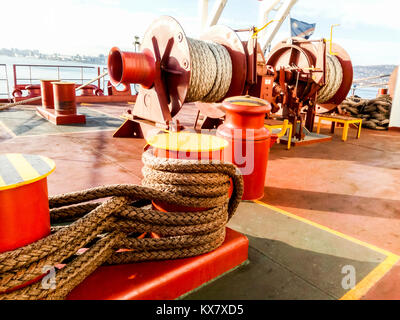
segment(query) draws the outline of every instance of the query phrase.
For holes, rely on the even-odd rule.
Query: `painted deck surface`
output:
[[[337,128],[331,142],[295,147],[287,151],[284,145],[274,145],[270,153],[264,196],[260,203],[242,203],[239,211],[229,224],[232,228],[248,235],[250,240],[250,264],[231,273],[194,293],[186,298],[313,299],[340,299],[346,292],[341,286],[341,267],[347,263],[356,266],[359,292],[352,298],[378,299],[400,299],[400,262],[391,268],[400,252],[400,132],[381,132],[363,129],[358,141],[350,131],[347,143],[341,141],[342,129]],[[131,138],[112,139],[112,131],[121,123],[117,116],[131,105],[86,105],[79,109],[93,125],[56,127],[38,117],[30,106],[0,113],[0,153],[27,153],[47,156],[56,162],[56,171],[48,177],[50,195],[79,190],[103,184],[128,183],[141,183],[141,156],[145,141]],[[192,122],[196,113],[186,106],[179,115],[183,122]],[[262,205],[262,202],[290,213],[295,217],[276,212]],[[329,134],[329,126],[322,126],[321,134]],[[241,290],[245,284],[248,290]],[[315,225],[303,222],[312,221]],[[328,230],[340,232],[335,234]]]

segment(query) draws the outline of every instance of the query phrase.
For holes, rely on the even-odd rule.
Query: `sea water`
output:
[[[52,60],[23,57],[12,57],[0,55],[0,65],[5,64],[7,69],[9,93],[12,93],[14,86],[13,64],[46,65],[51,65],[60,66],[60,68],[54,67],[32,67],[31,69],[27,66],[17,66],[17,78],[20,79],[24,78],[29,80],[18,80],[17,84],[40,84],[40,79],[49,79],[71,81],[80,84],[85,82],[98,76],[98,67],[100,67],[100,74],[106,66],[104,65],[89,64],[80,62]],[[7,98],[7,82],[3,80],[0,80],[0,98]],[[0,79],[6,79],[6,72],[4,67],[0,66]],[[61,67],[63,66],[79,66],[90,67],[88,68],[77,68]],[[108,77],[104,80],[104,81],[108,81]],[[103,84],[103,80],[101,80],[101,84]],[[97,81],[93,84],[97,85]]]

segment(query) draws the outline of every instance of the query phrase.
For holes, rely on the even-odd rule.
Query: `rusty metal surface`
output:
[[[221,25],[217,25],[208,29],[205,33],[201,35],[200,39],[213,41],[222,45],[227,49],[230,55],[232,62],[232,75],[233,75],[231,84],[225,98],[242,94],[244,90],[245,83],[247,75],[247,58],[245,49],[241,40],[236,32],[230,28],[226,26]]]

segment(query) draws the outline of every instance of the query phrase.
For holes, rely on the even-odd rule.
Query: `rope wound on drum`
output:
[[[225,47],[215,42],[198,40],[187,37],[188,41],[190,54],[192,64],[190,82],[185,101],[188,102],[202,101],[207,102],[217,102],[222,100],[225,96],[230,86],[232,77],[232,62],[229,53]]]
[[[327,54],[326,57],[326,64],[325,85],[318,91],[317,102],[321,104],[329,101],[336,94],[340,87],[342,83],[343,79],[343,70],[341,65],[338,59],[335,55]]]
[[[225,225],[235,212],[243,193],[243,179],[238,169],[232,164],[219,161],[205,161],[158,158],[153,155],[152,150],[147,150],[142,157],[144,164],[143,172],[144,176],[143,185],[108,185],[49,198],[52,232],[49,236],[26,246],[11,251],[0,253],[0,299],[62,299],[100,265],[130,263],[149,260],[174,259],[194,256],[214,250],[222,244],[225,238]],[[163,201],[177,205],[208,208],[203,211],[189,212],[162,212],[152,209],[149,200]],[[53,291],[43,287],[40,280],[44,277],[43,270],[47,266],[60,268],[55,274]],[[161,238],[137,238],[137,233],[156,232]],[[229,199],[228,193],[231,178],[233,183],[233,193]],[[112,197],[103,202],[93,202],[93,200]]]
[[[325,86],[318,91],[317,102],[321,104],[326,103],[331,99],[332,99],[339,89],[342,83],[343,79],[343,70],[340,62],[336,56],[338,54],[332,51],[333,40],[333,28],[340,25],[339,24],[335,24],[331,25],[330,32],[330,39],[328,40],[329,44],[329,53],[326,54],[326,65]]]

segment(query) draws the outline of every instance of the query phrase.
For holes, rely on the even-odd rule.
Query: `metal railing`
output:
[[[0,83],[6,82],[6,92],[4,92],[0,91],[0,97],[3,96],[7,96],[7,99],[10,100],[10,95],[9,84],[8,79],[7,66],[6,64],[0,64],[0,68],[4,68],[4,77],[6,78],[0,78]],[[1,89],[1,85],[0,87]]]
[[[376,87],[387,88],[388,86],[388,79],[390,76],[390,74],[382,74],[382,75],[367,77],[353,80],[352,88],[351,89],[352,91],[352,95],[354,95],[356,90],[359,89],[372,88]],[[373,80],[377,81],[379,82],[374,82]],[[385,79],[387,80],[382,80]]]
[[[54,69],[54,75],[46,78],[55,78],[55,80],[72,81],[77,82],[77,84],[82,84],[87,81],[93,78],[93,76],[87,76],[85,71],[92,70],[94,71],[97,70],[97,74],[100,75],[101,67],[91,66],[83,66],[61,65],[45,65],[17,64],[13,64],[14,85],[14,89],[23,89],[27,86],[37,83],[38,84],[44,77],[38,78],[32,77],[32,69],[39,68]],[[62,77],[61,73],[62,69],[67,69],[71,70],[76,69],[80,69],[80,77],[68,78]],[[28,77],[19,77],[18,72],[19,68],[28,68]],[[101,81],[99,78],[97,87],[101,89]]]

